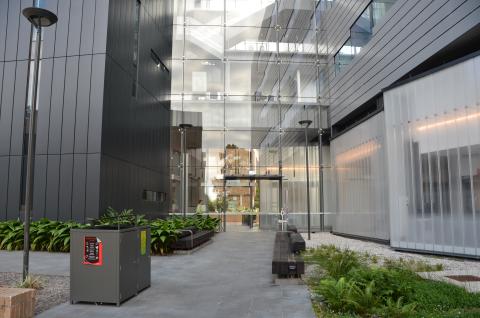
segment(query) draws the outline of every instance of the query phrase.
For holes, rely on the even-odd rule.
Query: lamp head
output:
[[[302,120],[298,122],[301,126],[305,126],[307,127],[311,125],[312,123],[312,121],[310,120]]]
[[[42,27],[46,27],[50,26],[54,24],[58,21],[58,19],[56,15],[50,11],[42,8],[34,7],[28,7],[22,10],[22,14],[37,28]]]

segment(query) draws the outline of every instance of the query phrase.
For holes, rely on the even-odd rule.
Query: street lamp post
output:
[[[23,267],[23,281],[28,276],[29,268],[29,252],[30,240],[29,233],[32,202],[33,180],[33,161],[35,149],[35,140],[34,136],[36,128],[35,125],[36,120],[37,98],[39,73],[41,44],[41,35],[42,27],[47,27],[56,23],[58,19],[55,14],[45,9],[34,7],[23,8],[22,13],[29,21],[32,25],[31,30],[36,30],[36,48],[33,78],[33,90],[31,108],[30,110],[28,106],[28,89],[27,94],[25,112],[29,119],[27,156],[26,169],[26,185],[24,211],[24,244]],[[32,39],[30,39],[30,44],[29,61],[31,61],[32,53]],[[29,87],[30,81],[30,77],[28,77],[27,87]]]
[[[311,125],[312,121],[310,120],[303,120],[299,121],[300,126],[304,126],[305,140],[305,153],[306,173],[307,195],[307,220],[308,236],[308,240],[312,239],[311,238],[311,224],[310,203],[310,195],[309,174],[309,168],[308,147],[308,127]]]
[[[186,137],[187,129],[194,127],[190,124],[180,124],[179,127],[180,127],[181,139],[181,154],[182,158],[181,163],[182,172],[181,170],[182,188],[181,196],[182,202],[182,212],[184,217],[186,217],[187,201],[187,170],[186,172],[187,166],[187,160],[186,147],[187,149],[186,140],[187,142]]]

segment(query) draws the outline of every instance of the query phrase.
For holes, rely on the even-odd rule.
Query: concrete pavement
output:
[[[228,232],[215,235],[213,243],[190,255],[179,255],[164,257],[152,257],[152,286],[121,306],[81,304],[73,305],[66,303],[53,308],[41,314],[38,318],[103,318],[129,317],[142,318],[158,317],[167,318],[183,318],[187,317],[204,318],[238,318],[282,317],[295,318],[314,318],[308,291],[305,285],[276,285],[272,284],[271,260],[274,237],[274,232]],[[60,275],[69,273],[69,254],[32,253],[31,262],[31,273]],[[16,271],[21,263],[21,252],[0,252],[0,271]]]

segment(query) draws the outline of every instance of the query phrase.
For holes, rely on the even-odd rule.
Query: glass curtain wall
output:
[[[480,87],[480,56],[469,60],[385,92],[385,107],[389,165],[391,225],[391,243],[393,247],[444,253],[476,256],[480,256]]]
[[[292,213],[306,213],[305,183],[304,131],[297,121],[310,118],[313,122],[309,129],[312,212],[319,212],[318,163],[318,134],[319,124],[318,87],[319,61],[315,15],[317,0],[174,0],[174,15],[172,75],[171,194],[172,201],[171,212],[179,212],[181,208],[181,135],[179,131],[180,124],[190,124],[186,131],[187,175],[187,212],[193,212],[198,209],[210,212],[223,212],[224,175],[284,175],[281,204]],[[231,197],[243,197],[241,202],[253,202],[252,207],[278,216],[280,205],[275,196],[267,194],[278,188],[278,182],[262,181],[255,183],[253,191],[228,190]],[[233,202],[225,202],[226,208],[236,206]]]

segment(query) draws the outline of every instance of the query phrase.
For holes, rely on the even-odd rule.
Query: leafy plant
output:
[[[23,231],[23,223],[19,220],[9,220],[11,221],[0,222],[0,249],[5,249],[10,251],[23,249],[23,242],[24,238]]]
[[[304,256],[306,262],[320,265],[325,270],[327,274],[333,278],[339,279],[339,278],[347,275],[350,270],[364,265],[363,259],[356,253],[350,250],[341,250],[332,245],[324,245],[316,249],[307,251],[307,252]]]
[[[415,314],[417,305],[416,303],[410,303],[404,304],[404,297],[399,297],[396,302],[390,298],[387,299],[385,306],[378,311],[377,314],[383,317],[396,318],[404,318],[413,316]]]
[[[110,226],[133,225],[144,225],[148,224],[148,222],[143,215],[138,215],[133,212],[133,209],[125,209],[121,211],[118,211],[111,207],[108,207],[105,213],[99,219],[94,221],[94,225],[101,226]]]
[[[347,300],[353,286],[353,282],[349,281],[344,277],[343,277],[338,280],[331,278],[321,280],[319,285],[313,291],[322,296],[330,309],[339,312],[346,312],[353,311],[353,305]]]
[[[25,279],[25,280],[21,282],[16,286],[19,288],[29,288],[38,290],[43,288],[44,284],[43,280],[39,277],[38,276],[28,275]]]
[[[406,269],[415,272],[426,272],[441,271],[444,269],[443,264],[437,263],[439,264],[431,264],[427,262],[422,260],[408,259],[398,258],[400,259],[384,259],[384,266],[388,268],[397,269]]]

